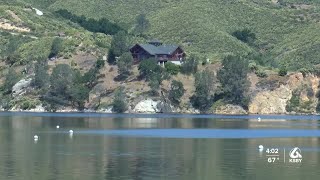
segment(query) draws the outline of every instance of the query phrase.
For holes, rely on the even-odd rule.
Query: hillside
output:
[[[131,112],[138,104],[147,98],[162,102],[167,100],[171,85],[174,80],[181,82],[185,90],[184,94],[174,112],[193,113],[197,112],[191,102],[196,90],[196,75],[183,73],[180,67],[178,75],[170,75],[169,79],[163,79],[156,88],[158,95],[152,95],[151,81],[141,78],[137,65],[132,66],[132,71],[125,80],[119,80],[119,67],[115,64],[106,64],[102,67],[96,68],[112,49],[112,43],[116,37],[116,32],[123,29],[128,45],[149,40],[155,38],[167,43],[174,43],[182,45],[188,55],[195,54],[200,63],[197,67],[199,73],[209,69],[213,74],[208,78],[213,89],[206,97],[210,97],[208,112],[223,113],[235,112],[240,113],[252,112],[257,113],[285,113],[290,111],[306,113],[316,113],[318,106],[316,77],[308,76],[308,70],[320,74],[315,65],[320,64],[319,56],[320,38],[319,26],[320,18],[320,1],[305,1],[289,0],[280,2],[265,0],[233,0],[229,1],[215,0],[162,0],[155,2],[144,0],[24,0],[5,0],[0,5],[0,108],[5,106],[14,110],[23,107],[31,110],[36,105],[43,105],[53,99],[42,99],[55,93],[50,91],[48,83],[52,86],[52,77],[46,77],[47,87],[42,89],[30,84],[35,80],[36,67],[43,62],[48,65],[48,76],[52,75],[55,68],[62,64],[70,65],[62,71],[68,71],[72,82],[65,79],[58,85],[68,84],[70,89],[62,99],[66,100],[64,108],[74,108],[76,103],[84,103],[84,107],[78,108],[97,109],[110,109],[119,87],[124,87],[125,99]],[[251,85],[248,93],[253,102],[245,105],[225,99],[217,78],[217,73],[221,67],[221,61],[231,54],[245,56],[251,71],[247,71]],[[144,12],[152,27],[142,36],[133,35],[136,17]],[[16,75],[11,86],[19,84],[20,79],[22,83],[29,82],[20,97],[5,89],[5,80],[10,78],[11,69]],[[235,36],[235,32],[247,30],[255,37],[254,41],[246,41]],[[278,111],[268,111],[270,105],[275,105],[281,98],[285,100],[279,104]],[[278,70],[287,67],[290,72],[278,76]],[[259,101],[272,98],[272,103],[259,105]],[[43,15],[36,15],[36,8],[43,12]],[[315,92],[310,95],[310,85]],[[297,69],[305,74],[296,74]],[[300,81],[295,83],[295,76]],[[54,54],[57,45],[59,50]],[[242,64],[237,62],[231,66]],[[71,98],[77,98],[82,99],[78,101]],[[292,82],[299,85],[291,86]],[[167,70],[163,68],[164,75]],[[286,95],[281,97],[278,93]],[[73,80],[80,77],[79,81]],[[306,99],[305,93],[309,93]],[[304,77],[307,81],[303,82]]]
[[[184,45],[187,51],[209,57],[213,61],[219,60],[227,54],[232,53],[244,55],[257,49],[240,41],[230,34],[233,32],[245,28],[249,29],[256,34],[257,39],[255,43],[259,50],[270,57],[271,61],[265,64],[276,67],[280,64],[288,64],[291,69],[300,69],[302,64],[304,66],[320,63],[318,57],[320,55],[318,50],[320,33],[318,30],[320,17],[319,10],[319,1],[282,0],[280,4],[276,1],[262,0],[255,1],[245,0],[233,0],[229,1],[215,0],[163,0],[155,2],[144,0],[120,0],[116,1],[110,0],[83,0],[79,1],[71,0],[53,0],[49,1],[43,0],[38,1],[32,0],[22,0],[26,2],[53,12],[60,9],[65,9],[75,14],[97,19],[106,18],[120,25],[129,31],[132,29],[135,17],[141,13],[146,13],[147,17],[151,23],[151,28],[148,33],[150,37],[160,39],[166,42],[177,43]]]

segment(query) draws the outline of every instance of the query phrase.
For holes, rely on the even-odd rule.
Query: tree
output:
[[[175,64],[171,62],[167,62],[166,64],[165,62],[165,67],[168,73],[170,73],[172,75],[177,75],[180,71],[180,66]]]
[[[55,111],[60,107],[69,104],[70,96],[70,88],[72,87],[74,78],[73,76],[73,72],[69,65],[65,64],[60,64],[53,68],[53,69],[52,73],[50,77],[50,87],[49,91],[41,98],[46,102],[44,104],[47,110],[50,111]]]
[[[72,84],[73,84],[73,80],[74,76],[73,77],[73,72],[69,65],[65,64],[58,64],[55,68],[54,66],[50,79],[51,86],[50,89],[52,93],[58,95],[58,94],[64,97],[67,97],[68,95],[69,89]]]
[[[88,100],[90,90],[85,86],[82,84],[75,83],[70,89],[69,92],[71,99],[72,105],[76,107],[77,109],[82,110],[84,109],[85,105],[85,101]]]
[[[118,113],[122,113],[126,111],[128,109],[127,106],[125,99],[125,94],[124,89],[125,88],[122,87],[118,88],[115,92],[115,94],[112,105],[112,111]]]
[[[161,74],[159,73],[154,73],[150,76],[149,80],[150,78],[148,85],[149,85],[151,94],[155,96],[159,94],[158,93],[160,86],[162,82]]]
[[[128,51],[127,38],[127,36],[125,32],[123,31],[121,31],[114,35],[114,36],[111,43],[111,50],[115,57],[118,57],[122,55],[123,53]]]
[[[165,69],[160,66],[156,63],[155,59],[146,59],[148,60],[143,60],[139,65],[140,76],[141,78],[145,78],[148,82],[149,80],[149,84],[148,84],[151,89],[152,96],[153,95],[157,95],[158,93],[159,88],[161,84],[164,79],[168,79],[169,77],[168,73],[165,70]]]
[[[132,53],[127,52],[127,53],[122,54],[119,58],[117,62],[119,76],[124,77],[122,78],[127,78],[131,73],[133,62],[133,58],[131,54]]]
[[[180,98],[184,95],[185,91],[184,87],[183,86],[182,82],[175,80],[174,79],[171,83],[171,87],[169,91],[169,97],[168,97],[170,101],[174,104],[179,104],[180,102]]]
[[[63,43],[62,39],[58,38],[55,38],[52,43],[51,50],[50,54],[49,54],[48,58],[51,58],[57,56],[60,51],[61,51],[62,47],[62,41]]]
[[[36,64],[35,65],[35,74],[33,82],[33,86],[34,86],[39,89],[47,87],[49,84],[49,76],[47,72],[48,68],[47,61],[38,60]]]
[[[104,18],[103,18],[99,20],[93,19],[91,18],[87,20],[85,16],[77,16],[66,10],[59,10],[54,13],[58,15],[58,16],[62,16],[62,17],[72,21],[73,22],[77,23],[84,28],[89,31],[94,32],[100,32],[105,34],[109,34],[113,35],[122,29],[119,25],[116,24],[109,21],[108,19]]]
[[[199,61],[198,57],[192,54],[191,53],[190,57],[185,60],[181,66],[181,71],[183,74],[187,74],[188,75],[193,74],[197,72],[197,68],[199,63]]]
[[[255,33],[251,32],[251,30],[247,28],[246,28],[242,30],[238,30],[232,33],[232,35],[241,41],[245,43],[252,44],[253,44],[256,39],[256,37]]]
[[[93,67],[94,68],[91,68],[83,75],[82,80],[85,85],[89,88],[91,89],[92,88],[97,84],[98,79],[97,74],[99,71],[98,69]]]
[[[107,60],[109,64],[115,64],[116,62],[116,57],[112,49],[109,49]]]
[[[46,109],[50,111],[56,111],[59,107],[67,105],[71,105],[79,110],[83,110],[85,106],[85,102],[89,97],[90,87],[92,86],[87,87],[88,81],[95,80],[96,75],[95,73],[96,67],[92,68],[82,76],[79,70],[72,70],[69,65],[65,64],[59,64],[54,68],[50,78],[50,83],[51,85],[49,90],[42,98],[45,102]],[[95,77],[91,79],[91,75]]]
[[[148,19],[146,19],[146,15],[145,14],[141,14],[137,16],[136,20],[136,24],[134,30],[135,34],[139,35],[143,35],[150,27],[150,24]]]
[[[151,58],[150,59],[142,60],[144,61],[140,62],[138,69],[139,69],[139,73],[141,78],[146,78],[146,80],[149,80],[152,74],[156,72],[161,72],[162,70],[161,71],[161,66],[158,65],[155,59]]]
[[[214,74],[210,71],[207,68],[205,71],[199,72],[195,75],[195,92],[193,96],[190,99],[193,106],[194,107],[200,110],[205,112],[207,110],[212,106],[213,102],[214,92],[213,93],[214,87],[213,85],[214,81]]]
[[[246,108],[248,104],[249,100],[247,95],[246,97],[246,92],[248,92],[250,84],[250,83],[247,79],[247,75],[249,70],[248,65],[248,61],[245,59],[241,57],[235,56],[230,56],[232,55],[225,57],[222,62],[222,68],[219,70],[218,75],[218,80],[220,81],[222,88],[223,93],[226,99],[232,103],[240,105]]]
[[[8,71],[8,72],[5,76],[5,80],[3,86],[4,93],[10,93],[12,92],[12,88],[19,80],[19,76],[15,71],[13,68],[9,68]]]

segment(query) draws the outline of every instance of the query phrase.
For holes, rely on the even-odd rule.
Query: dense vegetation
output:
[[[248,61],[245,59],[241,57],[233,56],[227,56],[227,57],[223,59],[222,63],[223,67],[219,70],[217,77],[220,82],[222,87],[222,91],[225,99],[226,100],[234,104],[238,104],[246,108],[247,108],[249,102],[249,98],[246,93],[247,93],[250,86],[250,82],[249,82],[247,77],[248,71]]]
[[[176,1],[171,0],[154,2],[143,0],[114,1],[108,0],[77,1],[73,0],[24,0],[10,1],[6,0],[0,6],[0,16],[17,27],[28,28],[30,32],[7,31],[0,28],[1,37],[0,57],[4,64],[1,71],[3,78],[1,93],[5,100],[11,92],[13,86],[20,78],[33,77],[32,85],[35,90],[34,94],[41,96],[41,100],[49,109],[53,111],[62,106],[71,106],[78,109],[83,109],[88,100],[89,94],[99,83],[99,72],[105,66],[101,56],[107,55],[110,71],[117,66],[117,77],[120,82],[124,80],[131,81],[135,70],[132,58],[128,50],[133,43],[145,42],[151,38],[158,38],[168,43],[175,43],[183,46],[188,55],[186,61],[180,67],[171,63],[166,63],[164,68],[157,65],[156,61],[152,59],[143,61],[138,67],[141,83],[145,80],[150,89],[150,95],[158,97],[163,94],[162,89],[164,84],[167,89],[165,93],[172,104],[177,105],[191,96],[189,91],[186,99],[185,96],[184,82],[180,82],[180,73],[187,78],[195,78],[194,89],[190,102],[196,108],[204,112],[209,111],[217,101],[240,105],[246,108],[250,100],[247,95],[249,84],[247,78],[247,73],[252,72],[261,78],[267,78],[270,72],[285,77],[293,70],[298,70],[305,75],[311,72],[317,72],[315,65],[320,63],[319,57],[320,37],[318,22],[320,21],[320,3],[313,1],[280,0],[278,4],[267,0],[255,1],[186,0]],[[127,108],[125,98],[127,89],[121,88],[111,93],[114,97],[113,102],[108,104],[117,112],[124,112]],[[78,62],[83,54],[95,56],[98,60],[92,68]],[[18,101],[23,108],[34,107],[37,102],[28,97]],[[216,76],[207,66],[220,61],[222,65]],[[44,16],[37,16],[30,7],[37,7],[44,11]],[[290,101],[288,109],[295,110],[293,107],[297,104],[297,96]],[[54,61],[57,59],[66,62],[62,65]]]
[[[49,10],[56,10],[65,9],[74,14],[88,18],[93,18],[97,19],[106,18],[112,22],[119,22],[120,26],[131,31],[135,30],[137,17],[144,11],[145,17],[151,25],[147,32],[150,36],[165,40],[169,42],[175,42],[181,44],[187,44],[186,49],[190,52],[200,54],[206,52],[209,59],[214,60],[218,58],[222,58],[231,52],[240,55],[244,55],[255,50],[254,48],[233,36],[237,32],[247,30],[255,35],[256,46],[271,58],[275,67],[282,63],[289,64],[288,69],[299,69],[301,65],[311,65],[319,62],[317,49],[318,45],[317,41],[320,37],[317,27],[319,8],[319,3],[312,1],[301,2],[288,0],[284,0],[277,4],[267,0],[263,0],[255,2],[247,0],[243,1],[238,1],[234,0],[226,1],[215,0],[209,1],[205,0],[159,1],[155,3],[146,0],[128,1],[96,0],[90,1],[58,0],[49,5]],[[302,3],[312,4],[308,10],[300,9],[298,5]],[[303,64],[301,60],[308,62]]]
[[[59,10],[55,12],[58,15],[62,16],[62,17],[72,21],[73,22],[77,23],[84,28],[89,31],[94,32],[98,32],[106,34],[111,34],[111,35],[115,34],[121,30],[122,30],[117,24],[113,23],[108,20],[104,18],[103,18],[99,20],[91,19],[93,18],[88,19],[84,16],[77,16],[73,14],[66,10]]]

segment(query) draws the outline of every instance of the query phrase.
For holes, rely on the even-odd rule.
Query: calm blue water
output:
[[[122,115],[89,113],[0,113],[0,179],[17,180],[37,180],[70,179],[85,180],[93,179],[138,180],[161,180],[165,179],[174,180],[207,180],[216,179],[220,180],[269,179],[275,180],[279,179],[296,180],[305,179],[316,180],[320,179],[320,133],[319,129],[320,121],[320,116],[261,116],[262,122],[257,121],[258,116],[184,115],[161,114],[155,115],[146,115],[126,114]],[[289,153],[295,146],[301,148],[302,163],[289,163]],[[277,150],[278,154],[266,153],[267,149]],[[263,152],[258,150],[259,144],[264,146]],[[269,162],[269,157],[275,157],[275,162]],[[33,140],[34,135],[40,136],[38,141]],[[68,133],[70,129],[74,131],[73,135]],[[57,124],[60,128],[56,129]]]

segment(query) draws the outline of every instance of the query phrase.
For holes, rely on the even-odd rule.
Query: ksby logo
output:
[[[292,149],[289,154],[290,157],[289,162],[294,163],[301,163],[302,161],[302,157],[301,153],[302,155],[300,148],[296,147]]]

